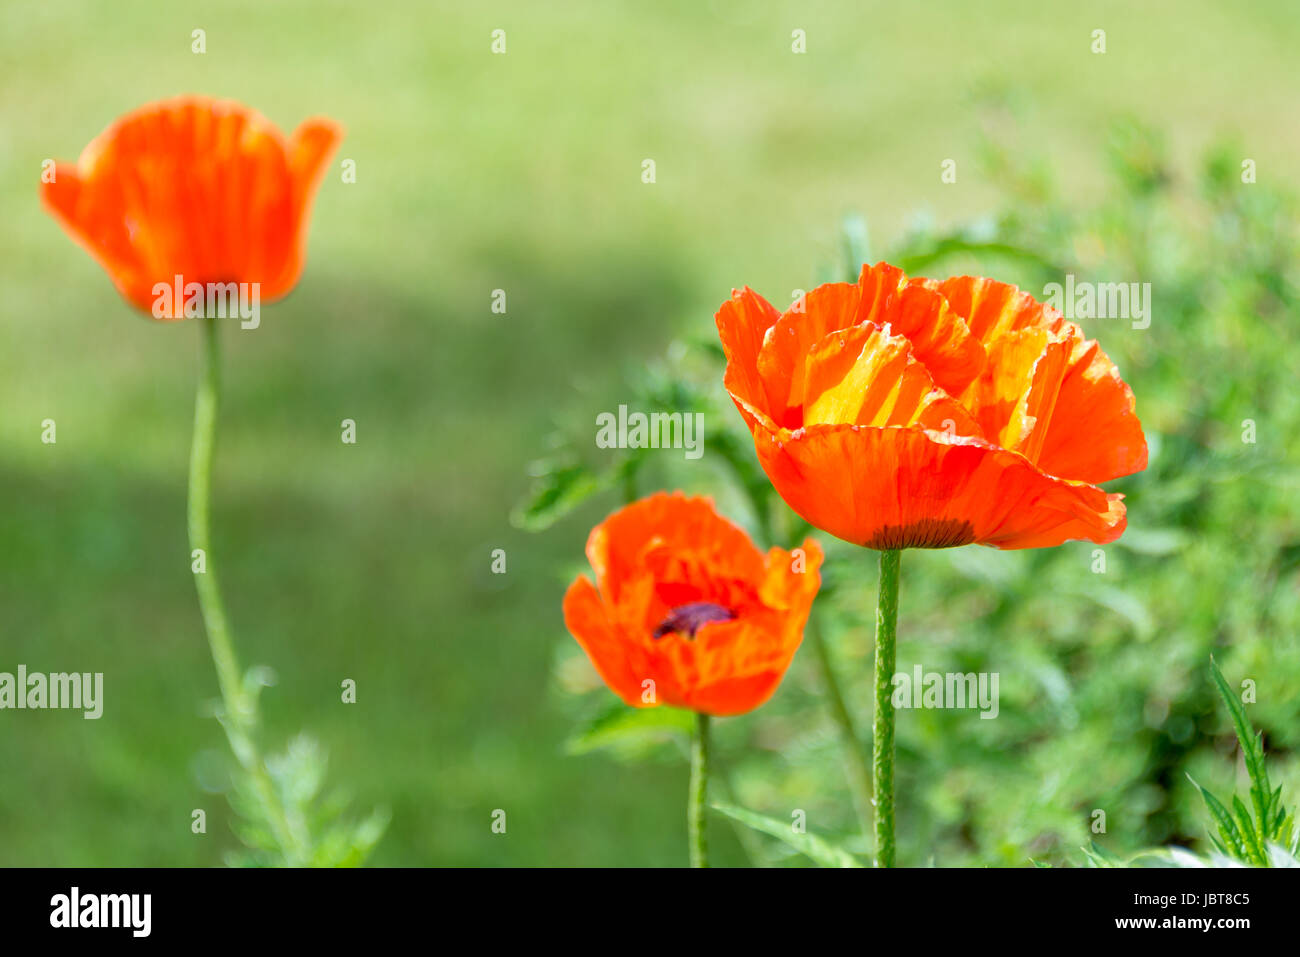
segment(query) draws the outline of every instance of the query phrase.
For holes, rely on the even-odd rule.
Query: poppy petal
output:
[[[1025,448],[1031,459],[1051,474],[1096,484],[1143,470],[1147,464],[1147,446],[1131,389],[1124,383],[1117,368],[1095,340],[1086,340],[1079,326],[1064,319],[1059,312],[1013,286],[988,279],[963,276],[931,284],[967,317],[971,330],[992,350],[1001,350],[999,357],[990,356],[989,366],[1001,370],[1023,368],[1023,358],[1011,358],[1005,350],[1032,337],[1032,330],[1069,343],[1068,357],[1059,375],[1044,375],[1038,386],[1038,400],[1050,403],[1050,416],[1039,415],[1033,439]],[[974,412],[990,437],[994,435],[984,413]]]
[[[289,246],[289,255],[280,274],[264,294],[267,299],[274,299],[288,291],[296,284],[304,264],[307,233],[311,205],[330,159],[342,139],[342,127],[327,119],[318,117],[302,122],[287,143],[289,173],[292,186],[292,223],[294,239]]]
[[[790,507],[812,524],[850,542],[878,549],[913,547],[949,547],[976,542],[1003,548],[1041,547],[1081,538],[1104,544],[1117,538],[1124,529],[1124,510],[1119,496],[1110,496],[1094,486],[1063,480],[1041,472],[1020,454],[981,441],[915,428],[812,425],[793,433],[754,431],[759,458],[771,481]]]
[[[928,428],[947,429],[956,434],[977,436],[982,434],[972,417],[961,404],[937,386],[926,367],[914,358],[912,342],[869,322],[831,333],[808,352],[804,379],[803,424],[845,424],[875,426],[920,424]]]
[[[604,599],[614,605],[622,599],[622,587],[651,570],[663,581],[693,581],[701,586],[708,581],[718,579],[754,579],[761,573],[761,559],[744,531],[717,514],[708,498],[688,498],[684,494],[660,492],[625,507],[592,530],[587,543],[587,555]]]
[[[908,280],[901,269],[882,262],[874,266],[864,265],[859,280],[861,299],[858,321],[889,325],[890,331],[911,341],[917,359],[924,364],[937,384],[950,394],[957,395],[974,379],[984,364],[984,352],[980,343],[971,333],[962,315],[924,284]]]
[[[704,684],[688,693],[684,698],[682,705],[698,712],[723,717],[746,713],[764,704],[772,697],[784,676],[784,669],[766,671],[755,674],[726,678],[710,684]]]
[[[798,642],[786,643],[773,628],[773,621],[752,620],[713,623],[700,631],[694,641],[673,643],[664,647],[665,660],[662,672],[676,676],[677,680],[658,689],[668,703],[715,715],[729,715],[749,711],[764,703],[776,689],[798,646]]]
[[[956,396],[978,375],[984,363],[983,347],[969,332],[962,317],[933,289],[911,281],[897,268],[881,262],[875,266],[864,265],[858,283],[826,283],[812,290],[773,325],[759,354],[758,367],[769,397],[769,417],[785,428],[796,428],[803,423],[801,400],[806,391],[804,357],[830,334],[870,322],[910,341],[914,355],[940,388]]]
[[[981,374],[970,386],[962,397],[963,404],[971,410],[987,439],[1004,448],[1021,451],[1033,462],[1048,427],[1072,345],[1070,341],[1040,328],[1024,328],[998,338],[988,346],[989,361]]]
[[[586,653],[592,664],[606,685],[631,706],[641,706],[641,682],[648,669],[645,655],[634,642],[625,641],[610,620],[598,590],[586,576],[581,576],[570,585],[564,597],[563,610],[566,627]]]
[[[120,118],[85,147],[74,172],[42,187],[45,206],[105,269],[125,299],[152,315],[157,284],[171,287],[179,275],[183,284],[242,283],[258,286],[263,301],[287,294],[301,272],[306,212],[326,161],[340,134],[337,127],[325,120],[308,120],[288,142],[266,118],[239,103],[196,97],[183,97],[147,105]],[[177,318],[184,314],[180,303],[173,302],[158,318]]]
[[[81,174],[79,164],[55,163],[53,179],[41,183],[41,204],[77,243],[110,275],[122,295],[141,308],[149,308],[151,283],[145,277],[138,251],[131,241],[126,214],[120,196],[92,188]]]
[[[773,547],[765,558],[765,576],[760,591],[760,597],[765,606],[775,610],[799,610],[806,619],[812,601],[820,586],[820,569],[824,560],[824,552],[815,539],[807,538],[801,545],[802,559],[797,568],[794,553]],[[801,630],[804,621],[797,616],[787,621],[787,626]]]
[[[774,692],[800,643],[810,608],[820,585],[821,549],[813,539],[805,541],[799,554],[774,548],[763,556],[744,532],[717,514],[708,500],[658,492],[620,510],[596,527],[588,539],[588,554],[597,575],[596,584],[582,576],[569,587],[564,604],[566,625],[587,653],[602,678],[627,703],[636,706],[663,704],[714,714],[735,714],[754,709]]]
[[[773,408],[767,385],[759,373],[758,358],[766,334],[781,314],[774,307],[750,288],[746,287],[740,291],[733,290],[732,297],[718,309],[715,320],[727,361],[724,386],[736,399],[738,407],[747,420],[757,415],[772,416]]]
[[[1065,476],[1096,484],[1144,470],[1148,463],[1148,448],[1140,420],[1135,411],[1135,399],[1131,388],[1123,381],[1117,368],[1096,342],[1078,336],[1073,343],[1073,350],[1061,380],[1051,421],[1043,437],[1037,460],[1040,467],[1052,474]]]
[[[757,360],[758,369],[771,400],[768,408],[770,417],[782,426],[794,428],[802,423],[802,398],[804,394],[805,357],[810,349],[832,332],[856,325],[861,294],[857,285],[848,283],[827,283],[815,288],[778,319],[767,334]]]
[[[960,276],[941,281],[925,279],[916,282],[938,291],[948,302],[954,311],[964,317],[967,326],[974,337],[986,345],[1001,336],[1026,328],[1036,328],[1051,332],[1060,332],[1067,323],[1059,312],[1035,300],[1016,286],[981,277]]]

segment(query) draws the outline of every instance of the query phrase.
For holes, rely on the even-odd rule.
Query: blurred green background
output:
[[[116,116],[147,101],[191,91],[243,100],[288,130],[314,112],[342,121],[358,182],[342,184],[336,162],[316,200],[307,268],[293,296],[264,310],[260,330],[226,335],[225,400],[214,487],[216,555],[244,663],[271,665],[280,682],[263,697],[271,743],[309,728],[331,753],[330,777],[363,807],[388,806],[393,822],[371,859],[376,864],[684,864],[686,767],[673,745],[567,753],[575,723],[608,705],[564,631],[558,604],[591,524],[621,501],[613,488],[536,534],[510,523],[532,460],[552,455],[599,473],[594,414],[659,393],[709,404],[708,435],[737,427],[706,350],[714,311],[733,286],[750,284],[776,302],[845,270],[841,221],[855,214],[855,248],[939,275],[977,270],[1040,290],[1054,276],[1153,283],[1152,328],[1107,319],[1084,326],[1120,364],[1154,444],[1152,469],[1114,487],[1129,494],[1130,531],[1094,576],[1090,544],[1016,555],[973,549],[904,555],[899,667],[1000,671],[1003,716],[905,711],[900,720],[900,860],[911,863],[1073,863],[1096,807],[1109,815],[1103,842],[1118,852],[1205,836],[1184,770],[1225,792],[1239,779],[1230,731],[1208,688],[1208,655],[1260,687],[1252,713],[1290,795],[1300,784],[1300,646],[1295,208],[1299,15],[1294,3],[822,3],[18,3],[0,8],[0,282],[0,669],[104,671],[105,716],[88,722],[74,712],[0,711],[0,865],[215,865],[236,845],[220,788],[225,741],[203,707],[217,694],[190,577],[183,505],[199,330],[141,319],[36,202],[42,159],[71,159]],[[815,658],[806,649],[769,707],[720,725],[719,759],[738,802],[777,817],[805,807],[810,829],[853,842],[852,808]],[[867,728],[872,561],[847,549],[835,552],[835,591],[817,615],[845,677],[849,707]],[[716,455],[689,469],[665,452],[637,480],[710,492],[738,519],[752,521]],[[780,852],[715,823],[719,862],[781,861]],[[491,549],[507,549],[508,574],[489,574]],[[190,833],[191,809],[208,810],[208,833]],[[1256,160],[1259,183],[1240,183],[1241,158]],[[357,445],[339,442],[341,419],[357,421]],[[342,679],[356,679],[357,704],[339,702]],[[491,30],[506,30],[507,55],[490,53]],[[39,442],[45,418],[57,420],[57,445]],[[495,288],[507,290],[507,315],[489,310]],[[490,831],[495,808],[508,811],[507,834]],[[807,54],[791,53],[792,30],[806,30]],[[940,183],[940,162],[952,158],[958,182]],[[191,53],[192,30],[206,30],[206,54]],[[1092,54],[1092,30],[1106,30],[1107,53]],[[1240,441],[1245,418],[1257,422],[1257,444]],[[657,183],[640,181],[645,158],[656,160]]]

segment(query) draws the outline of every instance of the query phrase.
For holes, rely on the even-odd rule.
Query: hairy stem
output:
[[[875,706],[873,728],[873,798],[875,807],[876,867],[893,867],[895,862],[894,817],[894,716],[892,701],[892,681],[896,665],[896,638],[900,557],[900,550],[887,550],[880,553],[879,596],[876,619],[875,680]]]
[[[707,841],[705,827],[705,815],[707,804],[709,761],[709,715],[696,713],[696,731],[692,741],[691,770],[687,810],[690,865],[694,868],[708,867],[707,856]]]
[[[256,702],[244,685],[235,652],[215,570],[211,546],[211,475],[215,446],[220,394],[220,355],[215,318],[199,319],[203,327],[202,361],[196,394],[195,417],[188,490],[188,532],[198,599],[224,707],[222,723],[234,755],[251,780],[254,794],[288,864],[304,863],[306,840],[300,829],[291,827],[256,742],[258,716]]]

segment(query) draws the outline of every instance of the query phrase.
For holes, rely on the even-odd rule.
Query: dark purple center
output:
[[[653,636],[657,639],[669,633],[677,633],[692,639],[700,628],[709,623],[732,620],[736,617],[735,613],[725,607],[709,602],[692,602],[673,609],[654,631]]]

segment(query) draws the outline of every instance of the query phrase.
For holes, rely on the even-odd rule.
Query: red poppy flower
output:
[[[262,302],[282,297],[295,285],[304,261],[305,229],[311,203],[326,163],[343,135],[337,124],[323,118],[308,119],[287,140],[274,125],[254,111],[235,102],[188,97],[150,104],[120,118],[85,148],[77,164],[56,163],[52,181],[41,183],[42,204],[109,274],[124,299],[154,315],[155,283],[171,286],[178,275],[187,283],[257,283]],[[179,318],[184,314],[176,301],[158,318]]]
[[[895,266],[864,266],[858,282],[822,284],[783,315],[746,286],[722,306],[715,317],[727,358],[725,385],[752,432],[762,467],[787,503],[811,524],[855,544],[881,549],[958,546],[974,542],[1008,549],[1057,545],[1072,538],[1107,543],[1119,537],[1126,525],[1122,495],[1104,493],[1096,484],[1146,468],[1147,449],[1131,391],[1102,349],[1056,311],[1012,286],[981,278],[909,279]]]
[[[775,547],[764,556],[742,530],[718,515],[707,498],[686,498],[682,493],[658,493],[621,509],[591,531],[586,549],[597,583],[582,575],[570,586],[563,601],[566,624],[608,686],[628,704],[639,707],[666,704],[715,715],[739,714],[757,708],[773,694],[799,645],[812,602],[820,585],[821,548],[812,539],[803,542],[802,557]]]

